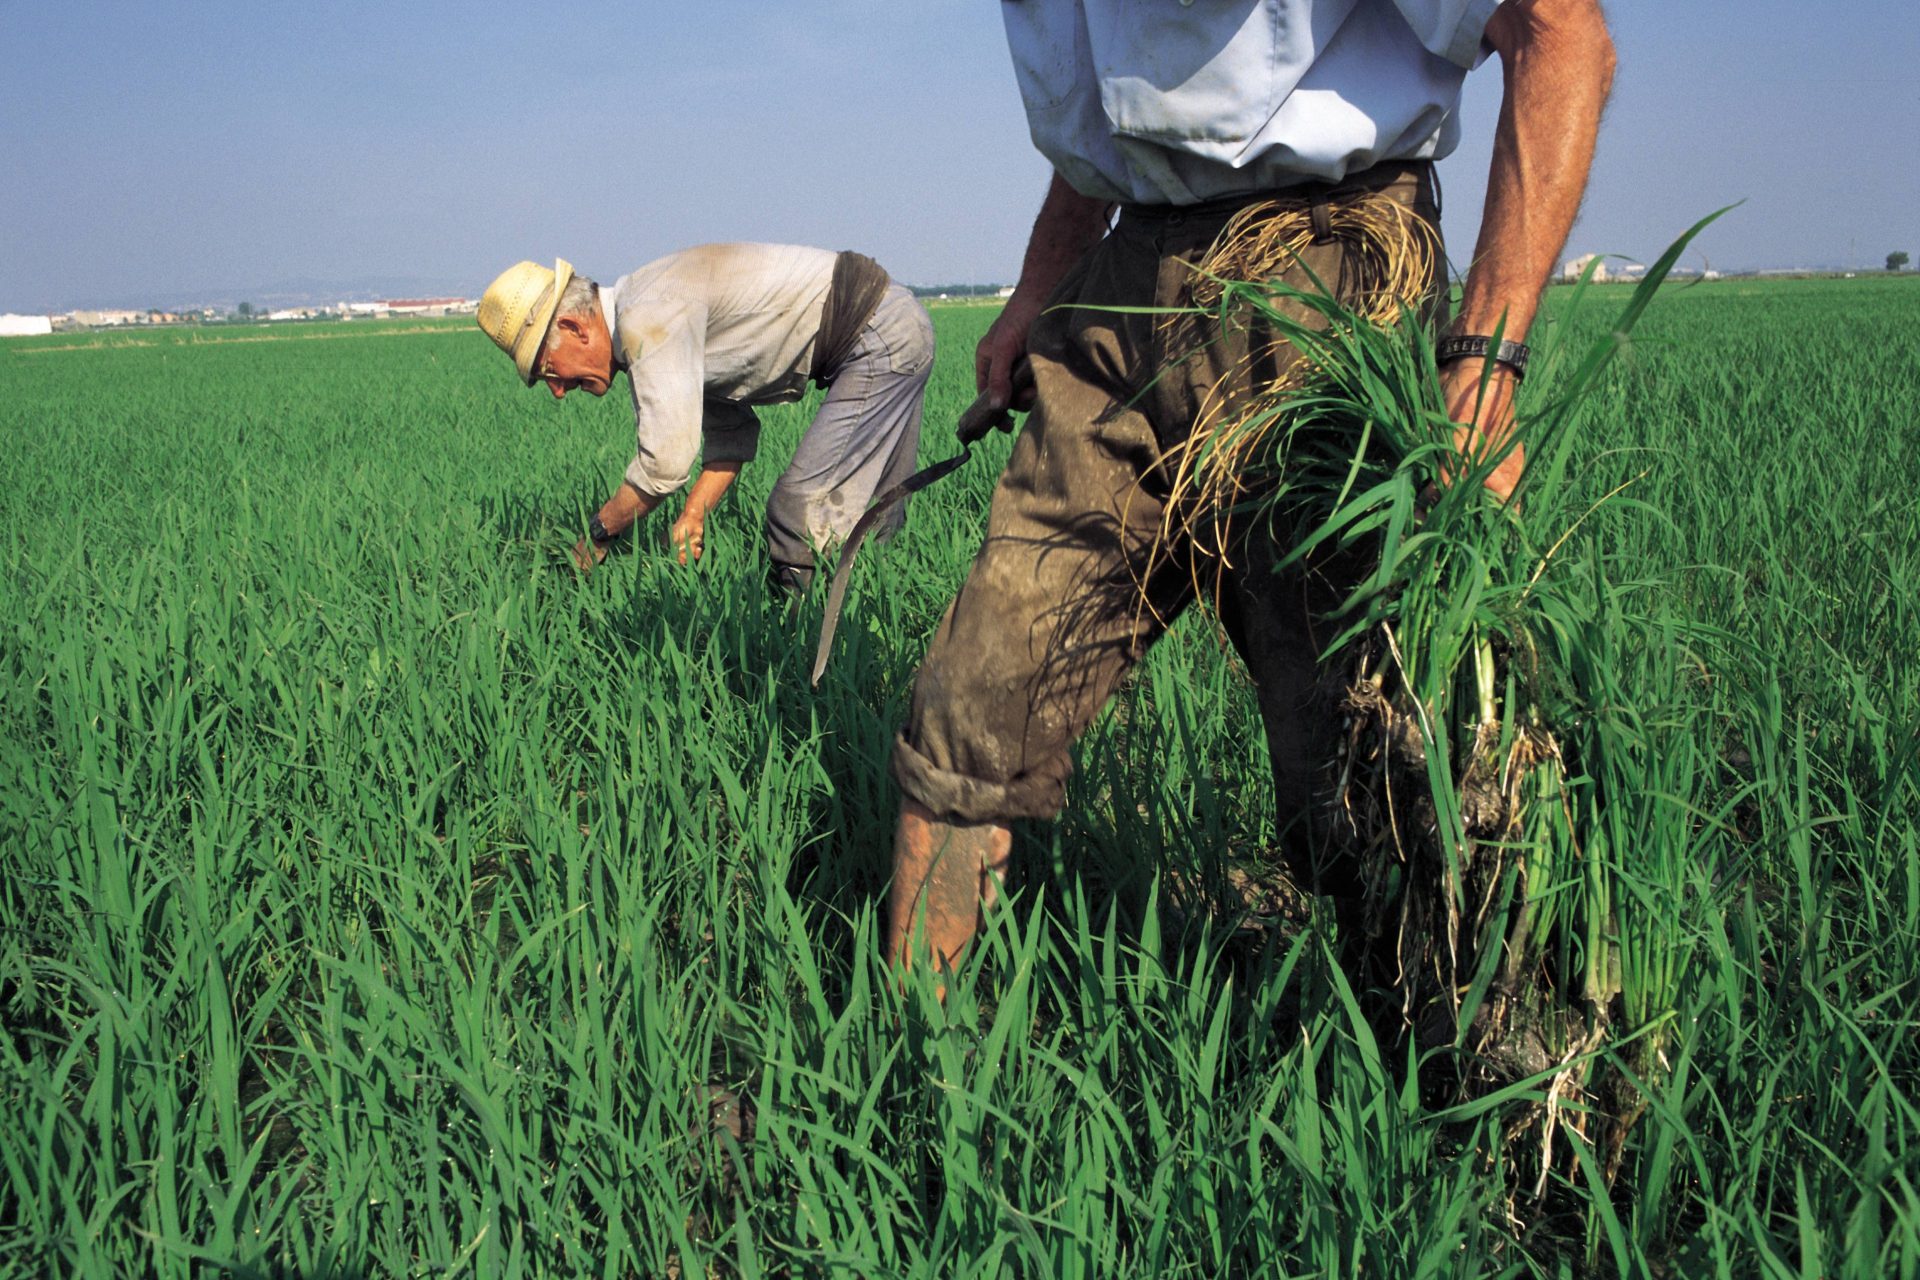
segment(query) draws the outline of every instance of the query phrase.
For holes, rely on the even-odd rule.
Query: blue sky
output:
[[[514,259],[565,256],[605,279],[686,243],[762,238],[863,249],[913,283],[1011,280],[1048,172],[1029,144],[993,0],[724,0],[528,6],[489,4],[33,3],[0,0],[0,312],[224,300],[280,285],[473,292]],[[1649,258],[1701,214],[1743,199],[1700,248],[1715,267],[1880,264],[1891,249],[1920,255],[1920,39],[1911,0],[1863,0],[1830,10],[1775,0],[1616,0],[1610,7],[1621,67],[1590,195],[1569,247]],[[1471,248],[1500,85],[1497,63],[1468,81],[1464,148],[1443,166],[1449,243],[1457,258]]]

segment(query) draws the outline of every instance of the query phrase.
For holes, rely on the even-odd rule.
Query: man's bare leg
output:
[[[956,825],[937,821],[929,810],[911,800],[903,800],[895,847],[895,862],[888,917],[888,953],[891,963],[904,971],[918,954],[929,957],[937,969],[956,967],[978,930],[983,910],[992,903],[1007,869],[1011,847],[1011,828],[1001,824]]]

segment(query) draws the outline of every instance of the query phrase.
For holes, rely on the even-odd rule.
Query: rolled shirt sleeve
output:
[[[1464,69],[1474,69],[1484,56],[1483,40],[1485,28],[1502,0],[1394,0],[1395,5],[1428,51]]]
[[[620,346],[627,365],[636,422],[636,452],[625,473],[626,482],[645,495],[668,495],[685,484],[700,451],[705,372],[706,307],[695,302],[653,302],[620,317]]]

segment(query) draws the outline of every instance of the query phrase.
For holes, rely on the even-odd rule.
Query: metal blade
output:
[[[857,553],[863,541],[874,525],[904,498],[946,476],[969,460],[971,447],[969,443],[959,454],[920,470],[879,495],[855,525],[841,548],[839,561],[830,585],[811,677],[811,685],[817,687],[830,658],[833,640],[843,607]]]

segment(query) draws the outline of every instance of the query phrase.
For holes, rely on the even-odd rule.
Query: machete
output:
[[[988,393],[983,392],[961,415],[955,427],[962,451],[916,472],[880,494],[854,526],[843,545],[826,601],[810,684],[816,688],[827,666],[858,550],[873,526],[909,495],[928,486],[961,467],[969,459],[972,446],[995,427],[1012,431],[1012,409],[993,407]],[[1031,369],[1024,357],[1013,369],[1013,393],[1016,398],[1032,384]]]

